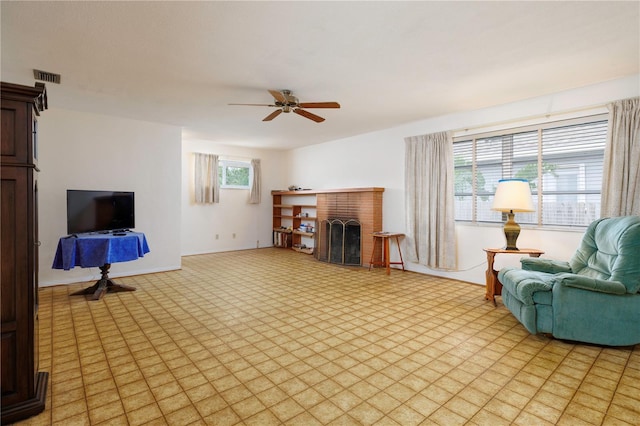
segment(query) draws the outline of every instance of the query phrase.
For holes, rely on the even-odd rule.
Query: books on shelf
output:
[[[273,234],[273,243],[274,247],[291,247],[291,230],[283,228],[281,229],[274,229]]]

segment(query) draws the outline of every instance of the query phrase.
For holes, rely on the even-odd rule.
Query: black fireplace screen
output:
[[[317,240],[318,246],[316,252],[318,260],[336,264],[351,265],[361,265],[361,226],[360,222],[354,219],[329,219],[321,222],[317,235]]]

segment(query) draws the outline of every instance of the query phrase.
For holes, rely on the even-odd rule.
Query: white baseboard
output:
[[[99,269],[97,274],[93,273],[88,273],[82,276],[76,276],[67,280],[44,281],[39,282],[39,287],[46,287],[60,285],[64,285],[94,281],[100,279]],[[181,269],[181,264],[176,266],[169,266],[160,268],[146,269],[126,272],[124,273],[109,273],[109,278],[127,277],[162,272],[172,271]],[[99,268],[91,268],[95,270]]]

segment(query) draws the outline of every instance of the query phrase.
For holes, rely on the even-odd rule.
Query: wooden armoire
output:
[[[1,424],[7,424],[32,416],[44,410],[48,377],[48,373],[39,371],[38,348],[38,255],[39,245],[38,234],[37,157],[38,153],[37,116],[48,107],[45,85],[37,82],[34,87],[1,82],[0,86],[1,120],[0,178],[1,182],[0,193],[1,202],[0,223],[0,267],[1,367]]]

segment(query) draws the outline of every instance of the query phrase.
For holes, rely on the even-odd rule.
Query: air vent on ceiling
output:
[[[60,84],[61,79],[61,75],[49,72],[34,69],[34,79],[52,83]]]

